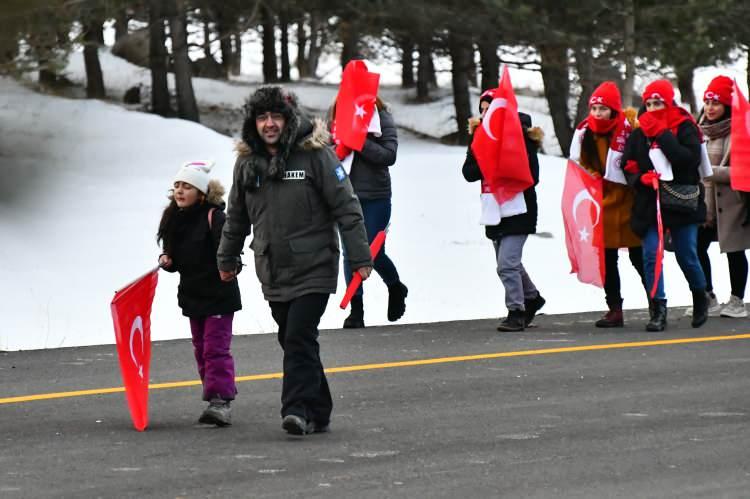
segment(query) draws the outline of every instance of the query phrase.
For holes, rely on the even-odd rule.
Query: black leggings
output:
[[[744,299],[748,274],[748,262],[744,251],[726,252],[730,276],[731,294]],[[716,228],[710,228],[700,227],[698,231],[697,242],[697,247],[698,257],[706,278],[707,285],[706,291],[713,292],[711,263],[707,252],[711,242],[716,241]]]
[[[604,286],[606,301],[609,306],[621,306],[622,301],[621,290],[621,283],[618,266],[618,248],[605,248],[605,279]],[[641,247],[633,247],[628,249],[630,261],[638,273],[645,288],[643,265],[643,252]]]

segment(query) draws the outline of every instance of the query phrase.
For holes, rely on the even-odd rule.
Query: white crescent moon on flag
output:
[[[492,133],[490,127],[490,123],[491,117],[495,110],[507,107],[507,100],[504,98],[494,98],[491,102],[489,107],[482,121],[482,126],[489,137],[494,141],[498,140]]]
[[[141,316],[137,316],[134,320],[131,327],[130,338],[129,344],[130,350],[131,358],[136,367],[138,367],[140,377],[143,378],[143,366],[139,364],[135,356],[133,349],[133,341],[135,332],[138,331],[141,337],[141,354],[145,353],[144,352],[144,336],[142,326],[142,320]]]
[[[598,224],[600,220],[601,211],[601,207],[591,195],[588,190],[582,189],[575,197],[573,202],[572,211],[574,220],[577,226],[578,225],[577,216],[577,209],[579,204],[584,201],[588,200],[592,202],[596,208],[596,221],[592,224],[592,228]]]

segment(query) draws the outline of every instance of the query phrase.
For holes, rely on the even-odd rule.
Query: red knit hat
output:
[[[647,85],[642,95],[642,98],[644,105],[648,99],[657,99],[663,101],[667,107],[671,107],[673,105],[674,97],[674,89],[671,83],[668,80],[663,79],[657,80]]]
[[[704,94],[703,99],[705,101],[711,100],[720,102],[726,106],[731,106],[732,102],[733,80],[726,76],[721,75],[714,78],[709,84]]]
[[[617,113],[621,113],[622,109],[621,98],[620,92],[616,84],[611,81],[605,81],[595,89],[589,100],[589,108],[595,104],[600,104],[606,106]]]

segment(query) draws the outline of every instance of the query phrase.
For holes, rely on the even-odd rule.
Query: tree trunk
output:
[[[471,115],[471,109],[469,93],[469,72],[470,68],[473,64],[473,54],[472,45],[467,41],[450,33],[449,38],[449,50],[452,62],[452,83],[456,121],[458,130],[457,139],[457,143],[463,145],[467,145],[469,137],[466,124]]]
[[[326,21],[321,21],[318,14],[313,11],[310,18],[310,27],[311,31],[310,36],[308,58],[308,68],[307,72],[308,76],[313,78],[317,77],[317,70],[320,57],[322,52],[322,48],[325,44],[325,35],[322,31],[322,24]]]
[[[270,83],[278,81],[278,67],[275,49],[275,28],[274,17],[268,8],[264,6],[262,10],[263,21],[262,26],[263,60],[263,74],[265,83]]]
[[[221,7],[215,8],[216,30],[219,38],[221,57],[221,64],[223,69],[224,77],[227,78],[234,64],[235,55],[232,46],[232,39],[233,35],[230,23],[228,21]]]
[[[414,59],[413,54],[414,48],[414,44],[412,40],[408,38],[402,38],[401,43],[402,56],[401,59],[401,79],[402,81],[401,88],[413,88],[415,85],[414,70]]]
[[[296,24],[297,44],[297,52],[296,65],[300,79],[309,77],[308,68],[309,70],[307,52],[308,40],[304,21],[302,20]]]
[[[84,49],[83,50],[85,68],[87,80],[86,93],[88,98],[102,99],[106,97],[105,89],[100,61],[98,55],[99,42],[98,38],[101,33],[103,23],[96,20],[90,20],[85,24],[83,32]]]
[[[694,67],[689,67],[687,68],[675,68],[677,79],[678,88],[680,92],[682,102],[687,105],[690,112],[694,114],[696,111],[696,100],[693,87],[694,75]]]
[[[207,15],[203,22],[203,38],[204,36],[203,45],[204,56],[207,60],[213,57],[211,53],[210,32],[210,27]]]
[[[341,20],[339,24],[339,38],[342,42],[341,63],[342,68],[344,68],[348,62],[358,55],[359,35],[357,26],[354,21],[348,20]]]
[[[123,8],[118,10],[115,19],[115,41],[118,41],[129,33],[128,25],[129,21],[129,16],[125,8]]]
[[[498,41],[496,37],[485,34],[478,43],[481,61],[481,90],[484,91],[498,86],[499,82],[499,75],[500,67],[498,55],[497,56]]]
[[[281,76],[280,81],[285,82],[291,82],[291,77],[290,72],[291,70],[289,54],[289,50],[288,23],[286,13],[282,12],[279,17],[279,22],[281,34]]]
[[[630,107],[634,105],[635,60],[635,0],[625,0],[624,5],[624,51],[625,73],[625,80],[623,84],[623,93],[622,95],[624,107]]]
[[[178,107],[178,117],[199,123],[199,112],[192,84],[190,61],[188,54],[188,47],[186,25],[186,8],[184,0],[169,0],[169,5],[173,10],[169,15],[170,33],[172,44],[173,61]]]
[[[173,114],[168,87],[167,72],[167,55],[165,47],[165,38],[163,0],[149,0],[149,21],[150,47],[149,56],[151,75],[151,102],[152,112],[165,117]]]
[[[544,86],[544,92],[548,103],[555,133],[563,155],[567,157],[569,153],[569,147],[572,140],[573,132],[568,109],[568,101],[570,94],[569,67],[567,47],[563,45],[540,45],[538,49],[541,57],[541,70]]]
[[[577,47],[575,51],[576,71],[578,75],[581,92],[577,105],[575,123],[579,123],[588,115],[589,111],[588,101],[598,82],[595,78],[593,67],[593,57],[591,51],[591,44],[584,44]]]
[[[236,76],[241,73],[242,45],[242,33],[236,33],[232,36],[233,44],[233,48],[231,65],[230,70],[231,74]]]
[[[417,101],[421,102],[425,102],[429,101],[431,58],[431,47],[429,42],[423,39],[419,44],[418,49],[419,61],[418,59],[417,78]]]
[[[475,48],[473,43],[468,43],[470,54],[470,63],[467,70],[469,81],[470,86],[479,87],[480,83],[478,75],[476,59]]]

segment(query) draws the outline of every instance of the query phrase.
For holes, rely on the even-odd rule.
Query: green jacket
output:
[[[219,270],[235,270],[246,236],[254,232],[250,247],[254,253],[256,273],[267,301],[287,302],[305,294],[315,293],[334,294],[337,288],[339,259],[339,233],[347,249],[351,264],[354,269],[372,264],[361,208],[348,177],[332,151],[327,146],[327,133],[322,122],[301,118],[293,142],[281,148],[282,157],[274,160],[282,169],[272,175],[268,175],[269,157],[252,151],[245,141],[239,143],[232,187],[229,194],[227,215],[217,255]]]

